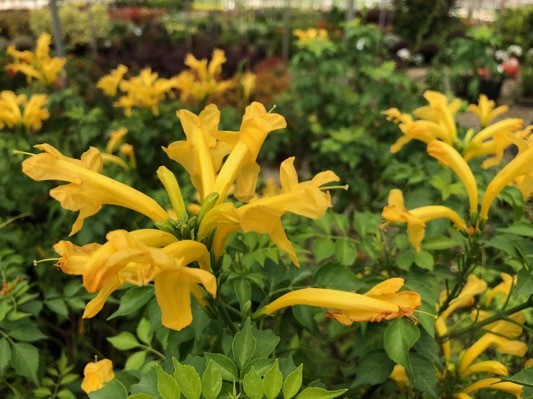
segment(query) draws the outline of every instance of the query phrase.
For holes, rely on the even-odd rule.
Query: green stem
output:
[[[533,295],[530,295],[527,301],[523,303],[512,308],[508,309],[504,312],[498,312],[490,317],[464,328],[454,331],[452,331],[437,338],[439,341],[443,341],[460,336],[479,329],[480,328],[491,323],[498,321],[507,317],[508,316],[533,306]]]
[[[166,356],[164,354],[149,346],[143,345],[142,347],[147,350],[153,353],[158,356],[162,359],[166,359]]]
[[[232,334],[235,335],[238,331],[238,330],[233,321],[229,315],[226,309],[223,305],[219,300],[217,297],[215,300],[215,305],[219,319],[226,327],[228,327]]]

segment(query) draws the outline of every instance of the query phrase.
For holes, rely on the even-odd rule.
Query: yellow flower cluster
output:
[[[69,183],[52,189],[49,193],[66,209],[80,212],[70,235],[79,231],[87,218],[97,213],[105,203],[133,209],[149,218],[161,229],[117,230],[107,233],[105,244],[95,243],[78,246],[69,241],[61,241],[53,247],[61,257],[58,264],[65,273],[82,276],[84,288],[97,296],[86,307],[84,317],[92,317],[100,311],[109,296],[122,285],[129,283],[141,286],[153,282],[156,298],[162,310],[162,324],[178,331],[192,323],[191,295],[203,306],[207,306],[206,296],[216,297],[217,289],[216,272],[227,240],[232,233],[238,231],[268,234],[274,243],[298,266],[298,258],[281,222],[282,216],[288,212],[314,219],[320,218],[332,204],[326,185],[339,179],[331,170],[319,173],[310,180],[299,182],[293,158],[285,159],[280,168],[281,188],[269,196],[255,194],[260,168],[256,161],[261,147],[269,132],[286,127],[286,122],[281,115],[269,112],[259,103],[253,103],[246,108],[239,131],[219,131],[220,112],[214,104],[207,107],[198,115],[183,109],[177,112],[187,139],[175,142],[164,149],[168,156],[184,167],[199,195],[201,205],[198,215],[189,216],[176,177],[167,167],[159,167],[157,174],[168,194],[173,210],[169,212],[151,198],[133,188],[101,174],[103,159],[101,152],[92,147],[78,159],[67,157],[48,144],[36,145],[42,152],[23,161],[23,172],[35,180],[59,180]],[[402,279],[390,279],[363,295],[329,290],[295,291],[290,298],[283,299],[258,314],[267,315],[282,307],[297,303],[304,295],[310,304],[335,309],[329,315],[345,324],[355,321],[376,321],[411,315],[420,304],[419,294],[399,291],[403,284]],[[113,134],[107,150],[112,151],[126,131],[121,129]],[[226,201],[231,194],[245,204],[238,206],[235,201]]]
[[[176,77],[177,83],[177,87],[180,91],[180,99],[184,102],[191,102],[201,105],[205,104],[211,95],[219,94],[224,92],[230,88],[233,84],[231,80],[220,80],[220,76],[222,72],[222,66],[226,61],[226,57],[224,51],[219,49],[214,49],[210,63],[207,59],[198,60],[192,54],[188,54],[185,59],[185,63],[190,69],[182,72]],[[245,92],[250,91],[255,81],[252,77],[254,75],[250,75],[242,82]]]
[[[128,68],[124,65],[120,65],[109,74],[103,77],[97,82],[97,87],[101,89],[107,96],[113,97],[117,95],[118,89],[123,93],[113,105],[119,108],[123,108],[126,116],[130,117],[132,113],[132,109],[136,107],[149,109],[154,116],[159,116],[159,111],[158,104],[168,97],[173,97],[173,90],[178,87],[176,78],[167,79],[159,77],[158,73],[152,72],[151,68],[146,68],[140,71],[139,75],[124,80],[124,75],[128,72]]]
[[[415,121],[411,115],[402,113],[395,108],[384,111],[388,118],[398,124],[403,135],[391,148],[391,152],[397,152],[408,142],[414,139],[427,143],[427,153],[451,169],[458,177],[464,185],[469,201],[470,214],[469,223],[465,222],[455,211],[443,206],[428,206],[407,210],[404,205],[402,193],[398,190],[392,190],[389,195],[389,202],[381,214],[388,222],[407,223],[410,243],[416,250],[420,251],[425,229],[425,223],[433,219],[446,218],[452,221],[461,232],[470,234],[483,228],[487,220],[490,207],[497,195],[509,184],[516,184],[526,199],[533,194],[533,125],[522,130],[522,119],[506,119],[488,126],[475,134],[471,128],[461,141],[458,137],[454,117],[460,106],[460,100],[456,99],[449,103],[443,94],[429,91],[424,94],[430,105],[415,109],[413,114],[421,119]],[[499,163],[505,150],[513,143],[519,148],[518,154],[504,167],[495,176],[487,187],[480,203],[477,182],[468,161],[479,156],[494,155],[483,162],[482,167],[488,167]],[[478,105],[471,107],[479,115],[483,123],[487,123],[493,118],[506,110],[502,108],[493,109],[494,103],[487,102],[486,98],[482,96]]]
[[[485,297],[485,305],[489,306],[494,299],[499,296],[507,298],[514,284],[514,280],[510,275],[502,274],[502,283],[491,289],[487,290],[487,283],[474,275],[469,276],[465,285],[457,297],[442,311],[435,324],[436,335],[445,339],[442,345],[443,354],[446,362],[444,370],[436,374],[444,385],[447,381],[452,381],[460,386],[453,387],[460,392],[452,392],[455,399],[470,399],[473,392],[483,389],[490,389],[510,393],[519,399],[523,387],[515,383],[502,381],[500,377],[506,377],[509,373],[507,367],[498,360],[478,360],[490,348],[501,354],[505,354],[522,357],[527,353],[528,347],[526,343],[518,339],[522,333],[522,328],[525,318],[521,312],[511,315],[508,320],[500,320],[483,326],[484,334],[467,348],[462,348],[458,342],[452,342],[444,336],[448,333],[447,321],[456,310],[474,305],[475,297],[484,293]],[[409,380],[403,367],[397,364],[390,378],[397,382],[400,387],[407,389],[409,385]],[[490,317],[491,313],[487,311],[476,310],[472,312],[472,321],[482,321]],[[493,375],[488,377],[478,378],[479,373]],[[441,298],[447,298],[447,293],[442,291]]]
[[[31,95],[29,99],[25,94],[16,95],[13,91],[2,91],[0,94],[0,130],[6,126],[11,129],[15,128],[23,128],[27,134],[38,131],[42,128],[43,121],[48,119],[51,116],[46,108],[47,96],[44,94],[37,94]]]
[[[5,67],[7,71],[14,74],[18,72],[25,74],[27,78],[28,83],[31,83],[32,79],[36,79],[45,85],[51,85],[57,82],[63,70],[66,60],[59,57],[51,57],[49,53],[51,41],[51,36],[46,33],[42,33],[38,38],[35,52],[27,51],[17,51],[14,45],[7,46],[7,54],[14,58],[14,63],[9,64]]]
[[[299,42],[313,41],[320,40],[329,39],[329,36],[327,30],[321,29],[310,28],[305,30],[300,29],[296,29],[292,32],[298,39]]]

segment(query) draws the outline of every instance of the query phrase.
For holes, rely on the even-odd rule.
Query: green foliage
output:
[[[533,25],[533,5],[525,5],[521,7],[505,8],[499,13],[495,22],[495,26],[502,38],[503,44],[507,46],[512,45],[519,45],[525,51],[533,46],[533,34],[530,27]]]

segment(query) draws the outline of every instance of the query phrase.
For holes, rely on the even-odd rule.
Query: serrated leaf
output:
[[[202,388],[201,380],[199,375],[193,367],[188,365],[183,365],[178,362],[174,357],[173,359],[174,367],[174,371],[173,375],[177,382],[181,390],[182,395],[189,399],[200,399]]]
[[[105,384],[103,388],[89,393],[88,395],[90,399],[111,399],[109,398],[118,399],[127,399],[128,395],[125,387],[122,383],[115,379]]]
[[[141,346],[136,337],[132,333],[124,331],[113,337],[108,337],[107,339],[116,349],[123,350],[129,350]]]
[[[528,387],[533,388],[533,368],[527,368],[523,369],[517,373],[509,377],[502,378],[502,380],[508,381]]]
[[[147,351],[143,350],[138,352],[137,352],[129,356],[125,364],[124,369],[127,370],[140,370],[144,364],[146,359],[147,353]]]
[[[251,319],[247,319],[241,331],[236,334],[232,343],[233,356],[238,367],[242,369],[251,358],[255,351],[256,347],[256,340],[252,332],[250,320]]]
[[[213,360],[216,366],[220,372],[224,380],[229,381],[237,381],[239,378],[239,374],[238,369],[234,362],[229,358],[222,354],[214,353],[206,353],[205,356],[206,360]]]
[[[16,323],[13,328],[9,332],[9,336],[19,341],[32,342],[46,338],[46,337],[38,328],[36,324],[25,320],[19,323]]]
[[[262,380],[258,373],[257,373],[253,367],[244,377],[243,380],[243,386],[244,392],[248,395],[250,399],[261,399],[263,396],[263,387]]]
[[[297,399],[332,399],[340,396],[348,390],[345,389],[337,390],[333,391],[329,391],[325,389],[317,387],[308,387],[301,392],[297,397]]]
[[[270,369],[274,363],[274,359],[272,359],[263,357],[261,358],[253,359],[247,364],[243,370],[246,374],[253,367],[259,375],[263,376]]]
[[[220,372],[214,362],[215,361],[210,361],[202,377],[202,393],[205,399],[216,399],[222,388],[222,382],[223,384],[222,376]]]
[[[39,359],[39,353],[36,347],[27,343],[12,343],[11,363],[17,373],[28,378],[37,385],[38,383],[37,374]]]
[[[3,373],[9,362],[11,358],[11,350],[10,345],[6,338],[1,338],[0,341],[0,376],[4,374]]]
[[[384,335],[384,348],[389,357],[395,362],[403,366],[408,373],[412,374],[409,353],[410,348],[416,343],[420,335],[419,329],[413,324],[402,319],[395,319],[386,329]]]
[[[164,371],[158,364],[155,368],[157,375],[157,386],[160,399],[170,399],[179,398],[181,394],[180,388],[175,378],[169,374]]]
[[[244,278],[237,278],[234,283],[234,291],[238,301],[241,309],[243,309],[246,303],[251,297],[251,285],[249,281]]]
[[[283,384],[283,399],[290,399],[296,395],[300,389],[302,384],[303,378],[302,379],[303,371],[303,366],[304,365],[300,364],[297,369],[293,371],[288,375]]]
[[[138,310],[148,302],[149,300],[153,298],[154,294],[153,288],[149,286],[145,286],[143,287],[132,287],[122,296],[119,307],[113,314],[109,316],[107,320],[110,320],[120,316],[128,315]]]
[[[523,269],[518,272],[517,277],[517,284],[516,289],[514,293],[515,296],[522,295],[533,295],[533,274],[527,270]]]
[[[410,380],[415,388],[430,395],[431,397],[436,398],[437,396],[437,385],[438,381],[436,373],[436,369],[432,363],[426,358],[416,353],[410,353],[410,361],[413,373],[409,377]]]
[[[283,377],[281,372],[279,368],[279,363],[277,359],[273,365],[265,374],[263,378],[263,391],[267,399],[273,399],[277,397],[282,388],[283,381]]]
[[[253,327],[252,332],[256,340],[256,349],[253,355],[253,358],[267,357],[273,352],[281,338],[276,335],[269,329],[262,330],[254,328]]]

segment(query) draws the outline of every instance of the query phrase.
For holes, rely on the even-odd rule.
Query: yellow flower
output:
[[[255,74],[250,72],[245,72],[242,76],[240,80],[241,85],[243,90],[243,96],[244,100],[247,100],[250,96],[256,85],[256,78],[257,78]]]
[[[453,144],[457,138],[457,130],[454,117],[461,105],[461,99],[455,99],[449,103],[445,94],[434,91],[428,90],[424,92],[424,96],[430,105],[426,106],[420,107],[413,111],[413,114],[421,119],[429,121],[434,123],[442,129],[442,133],[439,138],[449,144]]]
[[[474,157],[472,153],[476,154],[478,152],[484,153],[481,149],[485,145],[490,144],[494,145],[496,143],[491,143],[491,140],[499,140],[498,144],[502,145],[502,137],[508,134],[517,133],[522,127],[523,123],[522,119],[514,118],[508,118],[490,125],[478,132],[472,139],[466,138],[464,144],[465,148],[463,152],[466,159],[468,160]],[[507,146],[511,143],[507,142]]]
[[[410,381],[408,377],[404,367],[402,365],[396,364],[393,369],[393,370],[389,376],[389,378],[395,382],[402,391],[406,391],[409,387],[410,385]]]
[[[376,322],[407,316],[412,316],[421,303],[419,294],[409,291],[398,292],[405,280],[398,278],[391,278],[380,283],[364,294],[329,289],[313,288],[307,288],[293,291],[284,295],[257,311],[253,317],[260,317],[271,314],[285,307],[299,305],[303,305],[334,309],[328,312],[328,316],[347,326],[355,322],[369,321]]]
[[[34,94],[28,99],[25,94],[17,95],[11,91],[2,91],[0,94],[0,128],[7,127],[12,128],[23,127],[27,133],[38,131],[42,128],[43,121],[48,119],[50,114],[45,108],[47,100],[47,96],[43,94]]]
[[[508,105],[503,105],[495,108],[495,103],[493,100],[489,100],[485,94],[481,94],[479,98],[478,105],[472,104],[468,105],[468,110],[477,115],[480,121],[481,126],[484,127],[488,125],[491,120],[504,113],[508,111]]]
[[[512,287],[516,284],[516,276],[512,276],[506,273],[501,273],[500,275],[503,281],[497,285],[486,292],[485,297],[485,304],[490,305],[495,298],[499,298],[503,304],[504,300],[505,301],[511,291]]]
[[[526,193],[530,194],[529,188],[533,189],[532,185],[533,173],[533,146],[521,152],[500,171],[492,180],[487,187],[482,199],[480,214],[481,223],[483,223],[487,220],[490,207],[493,201],[500,192],[508,185],[512,183],[518,178],[523,177],[522,182],[526,182],[523,188]]]
[[[8,64],[6,68],[14,72],[20,72],[26,75],[29,84],[34,78],[47,85],[55,83],[63,69],[66,59],[57,57],[50,57],[49,53],[49,49],[51,42],[51,35],[44,33],[38,37],[36,48],[34,53],[28,51],[20,52],[16,50],[14,46],[8,46],[7,53],[13,57],[15,61],[13,64]]]
[[[515,383],[503,381],[499,378],[486,378],[477,381],[465,388],[462,392],[454,394],[454,398],[459,399],[473,399],[469,394],[478,390],[483,389],[492,389],[513,394],[518,399],[520,399],[523,386]]]
[[[470,213],[471,217],[477,215],[478,207],[478,192],[476,180],[469,166],[456,149],[450,145],[440,141],[435,140],[428,144],[427,151],[430,155],[454,171],[464,185],[468,195],[470,207]]]
[[[134,210],[150,218],[155,222],[166,220],[168,216],[166,211],[156,202],[151,198],[140,192],[126,185],[99,173],[102,167],[102,157],[96,148],[92,147],[82,155],[80,160],[66,157],[53,147],[47,144],[42,144],[34,146],[44,152],[30,157],[23,161],[22,166],[24,173],[36,181],[51,180],[57,180],[69,182],[69,184],[60,186],[51,190],[50,195],[61,203],[63,208],[74,211],[80,211],[78,218],[74,224],[70,235],[74,234],[82,228],[84,219],[97,213],[104,204],[118,205]]]
[[[283,162],[280,167],[281,194],[256,199],[247,204],[237,208],[228,203],[217,205],[208,212],[201,223],[198,235],[201,239],[205,237],[216,228],[215,239],[218,244],[219,254],[228,237],[234,232],[240,230],[244,232],[255,232],[269,235],[271,239],[279,248],[288,253],[290,259],[295,265],[299,265],[294,249],[287,237],[280,218],[288,212],[314,219],[320,218],[331,205],[330,195],[320,186],[340,179],[333,172],[328,171],[317,174],[312,180],[299,183],[297,173],[294,166],[294,156]],[[226,227],[221,229],[222,224]]]
[[[232,84],[231,80],[222,81],[218,79],[222,71],[222,66],[226,61],[224,50],[216,49],[213,52],[211,61],[208,65],[207,59],[198,60],[192,54],[188,54],[185,59],[185,65],[191,69],[182,72],[176,78],[176,86],[181,92],[180,98],[184,101],[192,100],[200,103],[206,101],[210,95],[226,91]]]
[[[216,279],[210,272],[210,257],[206,247],[199,242],[190,240],[177,241],[176,237],[160,230],[146,229],[129,232],[117,230],[107,233],[107,242],[100,246],[96,245],[79,247],[63,240],[53,247],[62,257],[59,262],[61,269],[72,274],[82,275],[84,287],[91,293],[99,291],[97,296],[87,304],[83,317],[91,318],[101,310],[108,297],[123,284],[129,283],[142,286],[154,281],[156,298],[162,311],[162,323],[170,329],[181,330],[192,322],[191,302],[190,295],[195,296],[201,304],[204,295],[200,285],[212,296],[216,296]],[[198,262],[200,269],[188,267],[191,262]]]
[[[84,369],[84,378],[82,382],[81,387],[85,393],[89,393],[101,389],[104,385],[106,383],[114,379],[113,364],[111,360],[107,359],[102,360],[93,362],[87,364]]]
[[[318,29],[310,28],[306,30],[298,29],[293,30],[293,34],[298,38],[299,42],[311,41],[316,40],[324,39],[328,39],[328,34],[327,30],[323,29]]]
[[[420,253],[421,247],[421,243],[425,234],[425,223],[435,219],[445,218],[450,219],[459,230],[466,232],[466,226],[464,222],[457,213],[448,207],[437,205],[420,207],[410,210],[406,210],[402,192],[397,189],[392,189],[389,194],[388,205],[384,207],[382,214],[383,218],[389,222],[400,223],[407,223],[407,230],[409,241],[416,251]]]
[[[128,68],[124,65],[121,64],[115,69],[110,72],[110,74],[104,76],[97,82],[96,87],[100,88],[107,96],[114,97],[117,93],[118,88],[124,76],[128,72]]]
[[[110,138],[106,146],[106,152],[110,154],[112,153],[119,144],[124,136],[128,133],[128,129],[124,127],[122,127],[116,130],[115,130],[110,133]]]

